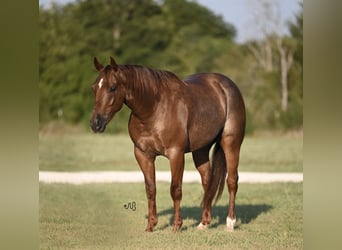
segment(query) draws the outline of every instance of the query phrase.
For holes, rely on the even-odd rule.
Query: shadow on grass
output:
[[[237,219],[242,224],[247,224],[258,217],[261,214],[267,212],[273,208],[271,205],[265,204],[256,204],[252,205],[236,205],[235,208]],[[218,217],[218,222],[210,224],[210,227],[215,228],[221,225],[226,225],[226,220],[228,209],[228,205],[220,205],[212,207],[212,217],[213,219]],[[199,223],[201,218],[202,210],[201,206],[191,207],[186,206],[181,208],[182,216],[183,219],[189,219],[197,221],[192,225],[189,227],[197,226]],[[170,227],[173,223],[174,218],[173,215],[173,208],[169,208],[158,213],[158,217],[162,216],[171,215],[169,225],[164,225],[159,229],[165,229],[166,227]],[[187,228],[183,226],[181,230],[186,230]],[[237,224],[237,229],[239,226]]]

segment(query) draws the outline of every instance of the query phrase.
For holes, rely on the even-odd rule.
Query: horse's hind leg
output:
[[[240,148],[242,141],[243,135],[231,134],[225,134],[223,133],[221,141],[221,146],[225,154],[226,159],[227,171],[228,175],[226,180],[228,188],[229,196],[229,202],[228,215],[226,221],[228,231],[233,231],[236,220],[235,211],[235,199],[238,188],[238,168],[239,160]]]
[[[210,169],[210,165],[209,154],[210,146],[207,146],[196,151],[192,152],[193,160],[195,164],[196,168],[200,174],[201,178],[201,180],[204,192],[206,191],[207,183],[208,185],[208,180]]]
[[[195,165],[200,174],[201,178],[201,180],[204,192],[206,192],[206,190],[208,182],[210,167],[209,154],[210,146],[208,146],[193,152],[192,154]],[[207,228],[207,225],[210,224],[211,218],[211,207],[203,207],[202,217],[201,222],[198,226],[197,228],[199,229],[203,229]]]

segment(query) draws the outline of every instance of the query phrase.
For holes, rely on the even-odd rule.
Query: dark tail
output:
[[[218,141],[215,145],[214,151],[212,157],[211,167],[209,177],[209,181],[201,204],[205,207],[211,206],[214,199],[215,197],[215,201],[214,204],[218,201],[222,194],[225,184],[226,175],[227,171],[226,165],[226,161],[224,153]]]

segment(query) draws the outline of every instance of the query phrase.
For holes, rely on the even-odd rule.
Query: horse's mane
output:
[[[129,80],[134,80],[139,82],[143,82],[147,81],[150,83],[157,84],[161,84],[169,81],[170,80],[175,80],[175,78],[179,80],[179,79],[174,73],[167,71],[163,70],[159,70],[153,69],[139,65],[121,65],[120,64],[119,69],[136,79],[131,79]]]
[[[124,75],[126,79],[126,82],[130,84],[130,87],[136,91],[138,91],[142,94],[152,90],[153,93],[157,93],[161,88],[169,88],[171,83],[178,82],[183,82],[173,73],[168,71],[162,70],[158,70],[145,67],[138,65],[119,65],[119,69]]]

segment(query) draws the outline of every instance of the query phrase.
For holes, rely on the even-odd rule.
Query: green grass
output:
[[[40,134],[39,139],[39,156],[40,170],[61,171],[118,170],[139,170],[133,152],[133,144],[128,135],[122,135],[94,134],[90,133],[58,134]],[[239,167],[240,171],[255,171],[259,172],[263,171],[280,172],[303,172],[303,167],[302,162],[303,144],[302,137],[297,135],[271,135],[250,136],[245,138],[242,147]],[[169,165],[167,159],[163,157],[158,157],[156,163],[156,170],[169,170]],[[194,165],[192,161],[191,154],[186,154],[186,170],[195,170]]]
[[[213,209],[213,219],[210,228],[205,231],[195,230],[201,215],[201,210],[199,206],[202,194],[201,184],[183,184],[182,216],[184,220],[181,232],[175,234],[171,232],[172,224],[172,202],[169,192],[169,185],[164,183],[157,183],[157,205],[159,220],[155,233],[145,233],[147,204],[143,182],[136,184],[98,184],[74,186],[72,185],[40,184],[40,202],[39,206],[40,228],[40,243],[41,249],[206,249],[210,248],[217,249],[303,249],[303,229],[302,184],[240,184],[236,204],[236,211],[238,219],[236,231],[232,233],[224,232],[228,195],[226,190],[221,199]],[[136,211],[126,210],[123,205],[131,201],[136,201]]]
[[[202,196],[201,184],[183,184],[182,212],[184,221],[181,232],[175,234],[171,233],[173,212],[171,198],[169,194],[169,184],[157,183],[157,202],[159,222],[154,233],[150,234],[144,232],[147,221],[146,217],[147,205],[144,184],[95,184],[78,186],[57,184],[41,184],[39,207],[41,249],[206,249],[210,248],[249,249],[303,249],[302,184],[240,184],[238,193],[236,210],[238,218],[237,227],[234,233],[224,232],[228,195],[226,191],[213,210],[213,220],[209,229],[203,232],[195,230],[201,215],[200,201]],[[128,170],[139,170],[133,154],[133,145],[128,135],[116,135],[84,133],[41,133],[39,137],[39,152],[40,170],[63,171]],[[239,171],[302,172],[302,137],[297,135],[260,135],[246,137],[242,147]],[[168,161],[160,156],[157,161],[157,170],[169,170]],[[185,170],[194,170],[191,155],[187,153]],[[123,205],[132,201],[136,202],[136,211],[126,210]]]

